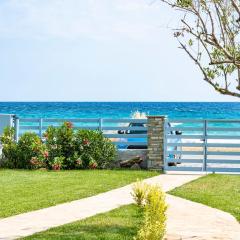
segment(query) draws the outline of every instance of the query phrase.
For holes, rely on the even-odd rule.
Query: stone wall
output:
[[[165,117],[163,116],[148,116],[148,155],[147,160],[149,169],[162,169],[164,164],[164,125]]]

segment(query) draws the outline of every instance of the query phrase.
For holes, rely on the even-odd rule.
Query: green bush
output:
[[[19,139],[18,144],[14,139],[14,128],[6,128],[3,134],[0,138],[0,140],[3,146],[3,156],[5,159],[4,166],[11,168],[36,168],[44,166],[44,160],[45,160],[44,156],[45,148],[37,134],[28,132],[23,134]]]
[[[25,133],[20,137],[18,142],[15,142],[14,137],[14,128],[6,128],[0,139],[3,145],[3,154],[6,159],[5,166],[12,168],[36,168],[45,167],[49,169],[59,170],[62,169],[75,169],[88,168],[92,169],[99,168],[106,168],[112,160],[114,160],[116,153],[116,148],[114,144],[112,144],[110,140],[105,138],[100,131],[82,130],[74,131],[73,128],[72,123],[66,121],[61,127],[49,127],[44,134],[45,140],[44,142],[34,133],[29,132]]]
[[[13,128],[7,127],[6,129],[5,127],[3,134],[0,138],[1,143],[3,147],[2,152],[2,157],[4,161],[2,164],[4,167],[15,168],[16,168],[17,164],[18,155],[17,152],[17,145],[15,141],[14,140],[14,135],[15,133]]]
[[[99,131],[83,130],[79,130],[76,132],[74,144],[76,148],[75,149],[79,154],[84,166],[86,167],[95,168],[105,168],[109,166],[110,162],[114,160],[116,153],[116,148],[114,144],[108,139],[103,136],[103,134]]]
[[[50,126],[46,131],[44,135],[46,140],[45,142],[48,152],[47,162],[46,162],[48,167],[51,168],[55,165],[57,160],[60,166],[61,164],[61,168],[68,169],[74,169],[75,167],[75,162],[77,154],[76,152],[75,154],[74,137],[74,132],[72,128],[72,124],[67,122],[66,122],[61,126],[59,128]],[[61,161],[57,158],[61,157]]]
[[[166,229],[166,211],[167,207],[165,201],[165,195],[162,191],[160,187],[156,185],[150,185],[142,183],[137,183],[133,189],[133,195],[135,200],[137,204],[144,207],[144,221],[142,226],[139,230],[134,240],[148,240],[157,239],[161,240],[164,237]]]
[[[48,150],[48,157],[47,164],[49,168],[53,167],[56,157],[61,157],[61,168],[66,169],[93,168],[104,168],[108,167],[110,162],[114,160],[116,153],[116,148],[114,144],[112,144],[110,140],[104,137],[100,131],[84,130],[79,130],[74,132],[72,124],[70,122],[66,122],[58,128],[54,127],[49,127],[45,133],[46,142],[46,146]]]
[[[36,133],[29,132],[25,132],[19,139],[17,146],[18,161],[17,168],[36,168],[44,166],[45,157],[46,151],[45,146],[43,145],[41,140]]]

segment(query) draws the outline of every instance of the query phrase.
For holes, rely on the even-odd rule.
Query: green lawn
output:
[[[54,172],[56,171],[49,171],[11,170],[0,170],[0,218],[18,214],[29,211],[35,210],[78,199],[91,196],[103,192],[126,185],[139,179],[141,179],[156,176],[160,172],[148,171],[113,170],[86,170],[64,171]]]
[[[136,235],[139,228],[143,219],[143,214],[140,208],[135,205],[128,205],[111,211],[107,213],[101,214],[88,218],[87,219],[58,227],[39,233],[32,235],[23,239],[30,240],[41,239],[68,240],[132,240],[134,235]]]
[[[169,193],[173,195],[177,196],[207,205],[230,213],[235,216],[238,221],[240,221],[240,175],[227,175],[211,174],[186,184],[171,191]]]

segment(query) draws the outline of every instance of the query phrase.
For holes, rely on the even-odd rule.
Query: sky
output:
[[[240,101],[235,98],[220,95],[204,82],[201,74],[195,65],[182,50],[178,48],[177,42],[174,38],[172,28],[176,27],[178,19],[178,14],[168,7],[164,5],[159,1],[149,0],[0,0],[0,101]]]

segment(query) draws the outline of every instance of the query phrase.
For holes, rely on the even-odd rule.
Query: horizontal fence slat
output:
[[[50,124],[48,125],[43,125],[42,127],[43,129],[47,129],[49,127],[60,127],[62,125]]]
[[[21,123],[22,122],[39,122],[40,120],[41,119],[31,118],[19,118],[19,122]]]
[[[202,127],[179,127],[175,126],[177,127],[167,127],[167,130],[172,131],[202,131],[205,129]]]
[[[80,129],[93,130],[99,130],[99,126],[76,126],[78,127],[73,127],[73,129],[80,130]]]
[[[103,119],[103,122],[106,123],[147,123],[147,119],[133,119],[129,118],[131,119]]]
[[[166,135],[166,138],[169,139],[202,139],[205,137],[202,135]]]
[[[240,134],[239,136],[227,135],[207,135],[206,138],[209,139],[240,139]]]
[[[226,152],[222,152],[218,151],[220,152],[214,151],[209,151],[208,150],[207,155],[218,155],[233,156],[240,156],[240,152],[228,152],[230,151]]]
[[[169,166],[164,169],[167,171],[202,171],[202,168],[200,167],[179,167],[173,166]]]
[[[216,123],[220,122],[221,124],[221,122],[234,123],[240,123],[240,119],[206,119],[207,122],[216,122]]]
[[[35,126],[31,125],[28,126],[24,125],[25,126],[20,126],[20,131],[21,129],[28,130],[39,130],[39,126]]]
[[[167,154],[171,154],[186,155],[202,155],[205,153],[202,151],[176,151],[178,150],[174,151],[168,151],[167,149]]]
[[[42,120],[44,121],[42,122],[71,122],[75,123],[74,122],[78,123],[82,122],[83,123],[89,122],[94,123],[99,123],[99,119],[97,118],[79,118],[73,119],[75,118],[70,119],[66,119],[52,118],[47,118]]]
[[[139,145],[140,146],[147,146],[147,142],[132,142],[126,141],[128,142],[122,141],[115,141],[117,142],[113,141],[112,142],[113,144],[120,145],[126,145],[131,146],[129,145],[135,146]]]
[[[169,162],[180,163],[203,163],[203,160],[201,159],[173,159],[169,158],[165,160],[168,162],[169,164]]]
[[[76,130],[81,129],[86,129],[93,130],[97,130],[100,128],[96,126],[92,127],[94,126],[80,126],[78,127],[74,127],[72,128]],[[20,126],[20,129],[32,129],[33,126],[34,128],[35,129],[39,129],[39,128],[38,126],[34,126],[28,125],[30,126]],[[42,129],[43,130],[45,131],[46,130],[50,127],[60,127],[57,125],[50,125],[48,126],[43,126]]]
[[[222,128],[224,127],[209,127],[208,126],[207,131],[224,131],[228,132],[235,131],[240,131],[240,128],[226,127]]]
[[[212,172],[240,172],[240,168],[221,168],[217,167],[211,168],[213,167],[209,167],[208,166],[207,171]]]
[[[207,143],[207,147],[211,147],[222,148],[240,148],[240,144],[225,143]]]
[[[170,123],[204,123],[204,120],[202,119],[169,119],[165,122],[172,124]]]
[[[105,137],[112,138],[146,138],[147,136],[147,134],[104,134]]]
[[[98,118],[42,118],[43,122],[64,122],[68,121],[75,122],[100,122],[100,119]],[[147,123],[147,119],[136,119],[132,118],[126,119],[125,118],[121,119],[115,119],[101,118],[102,122],[105,123],[145,123],[143,124]],[[39,122],[40,120],[40,118],[19,118],[19,121],[24,122]]]
[[[227,159],[222,160],[208,159],[207,162],[208,163],[225,164],[240,164],[240,160],[225,160]]]
[[[167,147],[169,147],[173,146],[174,148],[174,146],[179,147],[204,147],[204,144],[202,143],[166,143]]]
[[[121,126],[117,127],[113,127],[109,126],[107,127],[103,126],[102,129],[103,130],[136,130],[143,131],[147,131],[147,128],[145,127],[119,127]]]

